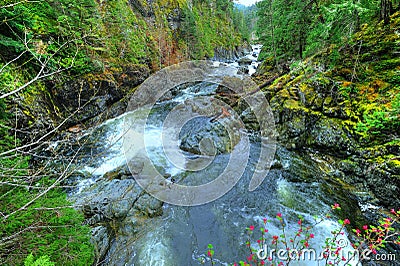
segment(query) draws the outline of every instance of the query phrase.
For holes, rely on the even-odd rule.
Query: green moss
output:
[[[284,75],[278,78],[273,82],[272,86],[282,87],[283,86],[287,84],[291,79],[291,75],[289,74],[285,74],[287,75]]]
[[[292,109],[294,110],[298,109],[302,109],[304,108],[300,105],[299,101],[293,100],[294,99],[289,99],[284,102],[284,108]]]
[[[390,58],[392,59],[382,60],[380,61],[372,64],[372,68],[373,67],[375,71],[381,71],[385,70],[396,69],[399,65],[400,67],[400,58]]]

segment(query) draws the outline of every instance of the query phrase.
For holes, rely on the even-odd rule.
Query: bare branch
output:
[[[19,151],[21,151],[25,149],[39,144],[48,137],[50,136],[62,127],[67,121],[78,113],[81,109],[77,109],[70,115],[65,119],[56,127],[35,141],[19,147],[14,148],[4,152],[0,153],[0,156],[2,156]]]
[[[2,67],[0,70],[0,73],[3,72],[4,69],[9,65],[17,60],[28,51],[23,51],[22,53],[10,61],[8,62],[3,66]]]
[[[27,185],[19,184],[8,182],[0,182],[0,185],[5,185],[17,187],[22,187],[28,189],[46,189],[46,187],[33,186]],[[57,188],[74,188],[77,186],[57,186]]]
[[[20,4],[27,3],[33,3],[42,2],[40,1],[30,1],[24,0],[26,1],[21,1],[14,3],[3,6],[0,7],[1,8],[7,8],[16,6]]]
[[[37,195],[31,200],[27,203],[25,204],[21,207],[14,211],[9,214],[5,215],[2,220],[6,220],[11,216],[18,212],[27,208],[28,207],[38,199],[44,195],[48,193],[47,192],[54,188],[67,177],[68,177],[67,172],[70,167],[72,164],[73,160],[75,158],[76,154],[75,154],[74,158],[69,162],[67,167],[66,168],[62,173],[58,179],[51,185],[48,187],[42,192]],[[78,150],[79,151],[81,148]]]
[[[52,53],[43,63],[40,57],[39,59],[36,54],[29,48],[28,43],[31,41],[26,39],[26,32],[23,40],[26,50],[28,52],[32,55],[41,66],[41,68],[35,77],[29,81],[18,88],[10,92],[4,94],[0,96],[0,99],[6,98],[23,90],[29,86],[37,81],[45,78],[51,76],[55,75],[72,68],[75,62],[75,59],[79,51],[77,48],[70,64],[68,67],[60,68],[54,71],[45,74],[45,70],[48,64],[52,58],[56,55],[67,45],[83,39],[86,37],[72,39],[65,42],[57,48],[57,50]],[[17,60],[16,58],[12,60]],[[21,54],[19,57],[23,55]],[[10,62],[6,63],[9,64]]]

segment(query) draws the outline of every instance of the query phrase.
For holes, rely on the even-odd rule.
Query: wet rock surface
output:
[[[244,66],[251,65],[252,61],[251,59],[246,57],[243,57],[241,58],[237,61],[240,66]]]
[[[233,111],[227,110],[228,106],[224,107],[218,102],[208,101],[199,102],[199,100],[193,101],[187,99],[185,106],[193,110],[201,110],[201,116],[190,120],[180,129],[179,137],[180,141],[180,147],[182,150],[190,152],[194,154],[199,154],[212,155],[225,153],[229,153],[240,140],[241,136],[239,130],[245,126],[241,125]]]
[[[144,225],[148,219],[162,215],[162,203],[142,190],[133,178],[120,179],[128,176],[127,166],[124,166],[112,171],[97,179],[94,184],[77,194],[72,194],[71,200],[83,211],[86,219],[86,223],[92,226],[92,242],[95,247],[97,261],[100,262],[105,259],[108,265],[125,265],[127,262],[130,266],[135,250],[127,249],[136,239],[139,228]]]

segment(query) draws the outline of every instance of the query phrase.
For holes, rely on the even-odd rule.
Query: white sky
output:
[[[256,2],[260,1],[258,0],[235,0],[235,2],[248,6],[249,6],[255,3]]]

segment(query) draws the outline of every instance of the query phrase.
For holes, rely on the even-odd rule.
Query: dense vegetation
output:
[[[352,129],[364,140],[370,140],[391,141],[397,137],[399,126],[399,97],[400,85],[398,81],[400,61],[398,59],[398,46],[399,42],[398,27],[398,15],[393,15],[400,7],[400,1],[296,1],[264,0],[257,4],[258,23],[257,30],[260,42],[264,45],[262,57],[266,59],[266,64],[275,69],[283,70],[288,86],[294,86],[302,88],[331,86],[332,94],[338,91],[335,105],[347,110],[344,116],[349,118],[347,123],[352,125]],[[295,82],[289,82],[288,77],[296,75]],[[295,70],[288,74],[289,69]]]
[[[216,48],[234,49],[250,39],[242,12],[234,9],[232,2],[227,0],[199,1],[172,0],[144,1],[126,1],[122,0],[106,1],[82,0],[19,1],[0,0],[0,7],[0,131],[1,135],[0,146],[0,264],[21,265],[26,258],[25,265],[57,265],[90,265],[94,257],[93,248],[89,242],[90,228],[82,225],[84,217],[70,206],[62,187],[64,178],[71,172],[67,165],[55,171],[45,165],[40,168],[32,163],[36,157],[37,139],[44,141],[43,134],[51,131],[56,135],[59,121],[50,122],[50,128],[37,128],[38,117],[30,110],[42,107],[37,96],[41,95],[52,104],[54,88],[72,79],[81,77],[94,80],[99,77],[113,78],[113,73],[125,68],[135,69],[136,64],[153,70],[191,58],[198,59],[213,57]],[[43,108],[45,120],[58,115],[59,110],[55,103],[51,109]],[[24,148],[17,148],[24,145],[29,145]],[[21,108],[25,105],[31,108]]]
[[[377,17],[385,20],[385,24],[389,24],[388,16],[399,9],[399,1],[376,0],[372,1],[306,1],[294,0],[290,1],[282,0],[265,0],[257,3],[257,11],[259,19],[257,31],[261,41],[265,46],[265,55],[273,55],[276,60],[282,59],[300,59],[314,54],[330,45],[335,45],[339,47],[349,41],[354,33],[360,30],[361,24],[373,22]]]

